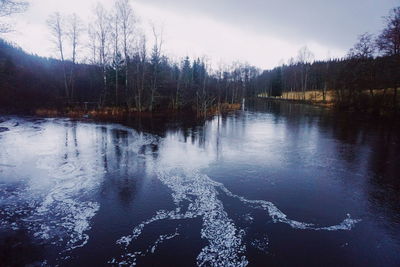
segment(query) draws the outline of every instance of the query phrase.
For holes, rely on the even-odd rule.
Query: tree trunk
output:
[[[397,101],[398,89],[398,85],[396,84],[394,88],[393,103],[393,105],[395,113],[397,113],[398,104]]]

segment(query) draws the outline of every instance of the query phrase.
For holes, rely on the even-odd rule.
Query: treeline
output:
[[[128,70],[129,80],[125,79],[126,72],[123,66],[117,69],[112,65],[107,65],[104,72],[101,66],[93,64],[74,64],[67,59],[64,63],[60,60],[30,55],[18,48],[0,39],[0,104],[2,108],[21,109],[32,109],[40,107],[53,108],[81,106],[85,101],[96,108],[107,107],[125,107],[139,112],[148,111],[156,111],[168,109],[197,111],[204,112],[223,103],[231,104],[238,103],[251,92],[260,91],[259,85],[256,78],[259,74],[259,70],[251,66],[238,64],[233,65],[230,70],[211,71],[204,60],[199,59],[193,60],[186,58],[179,63],[171,62],[167,57],[161,56],[158,60],[154,55],[144,58],[137,54],[129,58]],[[73,80],[73,89],[67,98],[65,87],[64,67],[66,71],[68,87]],[[70,80],[71,68],[74,68],[74,79]]]
[[[120,107],[136,112],[150,112],[164,110],[189,110],[205,115],[209,110],[232,104],[241,103],[243,98],[257,86],[256,79],[260,72],[257,68],[244,64],[236,63],[218,70],[212,70],[208,61],[204,58],[191,59],[187,57],[175,62],[163,55],[163,40],[162,31],[156,27],[152,26],[153,36],[149,38],[143,34],[128,0],[115,0],[113,10],[107,10],[99,3],[93,11],[93,19],[88,26],[83,25],[81,19],[75,14],[67,15],[55,13],[48,18],[47,22],[59,59],[49,59],[27,54],[20,49],[0,39],[0,104],[4,107],[33,109],[39,107],[76,108],[88,105],[95,108]],[[151,50],[147,47],[148,39],[152,39]]]
[[[65,98],[63,94],[63,78],[62,74],[63,67],[59,60],[40,57],[28,54],[21,49],[13,46],[0,38],[0,108],[15,111],[21,110],[28,111],[40,107],[62,107],[65,103]],[[101,84],[88,78],[91,74],[97,71],[95,66],[81,64],[77,65],[77,72],[75,82],[78,89],[80,96],[90,102],[92,96],[100,93],[99,87]]]
[[[218,71],[212,70],[209,63],[205,58],[191,59],[187,57],[177,62],[171,60],[163,55],[163,35],[162,30],[152,25],[152,48],[148,49],[147,41],[149,39],[141,30],[131,6],[129,0],[116,0],[112,11],[106,10],[101,4],[97,5],[93,13],[93,18],[88,27],[84,27],[80,19],[75,15],[64,15],[57,13],[53,14],[48,20],[48,25],[54,40],[54,46],[58,51],[60,64],[62,68],[62,96],[68,105],[90,101],[97,103],[99,107],[124,107],[137,112],[161,110],[191,110],[205,115],[210,108],[219,108],[223,104],[231,104],[240,103],[245,96],[247,91],[254,87],[253,81],[259,75],[260,71],[254,67],[237,63]],[[85,66],[77,64],[78,53],[83,47],[87,50],[85,61],[89,64]],[[86,79],[90,82],[89,86],[79,83],[78,75],[82,73],[82,68],[86,70]],[[81,42],[86,39],[86,43]]]
[[[334,97],[334,101],[341,107],[346,108],[365,109],[365,108],[378,110],[385,109],[392,110],[398,107],[398,90],[394,90],[400,88],[400,56],[394,55],[371,58],[355,58],[335,59],[327,61],[317,61],[310,63],[294,63],[281,66],[269,71],[264,71],[258,78],[259,82],[266,85],[258,94],[276,97],[286,92],[297,92],[300,100],[307,100],[306,95],[306,91],[319,91],[323,100],[327,100],[328,91],[333,91]]]
[[[391,10],[389,15],[385,18],[386,26],[377,37],[367,33],[360,35],[357,42],[345,58],[322,61],[314,61],[312,52],[305,47],[299,51],[297,58],[292,58],[288,63],[269,71],[264,71],[259,77],[260,83],[265,84],[263,91],[257,93],[269,96],[280,96],[286,92],[295,92],[302,100],[306,100],[306,91],[319,91],[322,95],[322,101],[326,100],[328,92],[333,92],[335,104],[340,108],[362,110],[378,113],[398,112],[399,103],[398,97],[400,85],[400,6]]]
[[[219,109],[223,105],[241,103],[243,98],[257,97],[261,95],[280,96],[286,92],[294,92],[306,101],[306,91],[321,91],[323,102],[329,93],[334,92],[334,102],[338,107],[377,112],[396,112],[398,108],[398,92],[400,77],[400,7],[393,9],[386,18],[386,26],[377,38],[367,33],[361,36],[346,58],[322,61],[315,61],[312,52],[306,47],[299,50],[297,57],[277,68],[261,72],[258,68],[244,64],[237,63],[215,70],[205,58],[191,59],[187,57],[175,62],[164,55],[162,30],[152,26],[152,37],[145,36],[142,31],[128,0],[115,0],[113,10],[107,10],[99,3],[93,12],[93,18],[88,26],[83,25],[78,16],[55,13],[48,18],[48,26],[54,41],[54,47],[58,53],[58,59],[49,59],[27,54],[20,49],[0,39],[0,103],[3,108],[33,109],[38,107],[75,108],[89,105],[96,108],[119,107],[136,112],[148,112],[168,110],[188,110],[206,115],[210,109]],[[148,39],[151,39],[152,46],[148,47]]]

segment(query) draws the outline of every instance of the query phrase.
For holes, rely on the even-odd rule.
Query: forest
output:
[[[3,109],[23,111],[30,111],[40,108],[96,108],[117,107],[132,112],[191,111],[205,115],[213,109],[219,110],[225,107],[241,103],[243,98],[255,98],[260,96],[279,97],[286,92],[296,92],[303,96],[299,100],[306,100],[305,93],[309,91],[320,91],[325,102],[327,92],[333,93],[335,106],[341,109],[366,111],[378,114],[387,113],[397,114],[399,104],[398,93],[400,78],[400,7],[392,9],[384,19],[385,25],[378,37],[368,33],[360,35],[358,41],[345,57],[338,59],[328,59],[324,61],[315,61],[312,53],[306,46],[300,49],[297,56],[282,65],[271,70],[262,70],[250,65],[237,62],[214,70],[211,63],[205,58],[173,60],[164,55],[163,46],[164,42],[162,29],[152,26],[152,36],[147,36],[140,30],[140,25],[128,0],[117,0],[113,10],[106,10],[100,3],[93,11],[94,20],[86,26],[76,14],[68,15],[57,13],[50,16],[46,22],[59,58],[45,58],[26,53],[20,47],[0,39],[0,104]],[[27,6],[25,2],[8,0],[2,0],[0,18],[26,10]],[[10,30],[5,24],[0,24],[0,32],[4,34]],[[150,39],[152,46],[148,45]]]

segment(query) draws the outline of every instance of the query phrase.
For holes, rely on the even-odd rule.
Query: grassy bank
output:
[[[285,101],[292,101],[304,103],[317,105],[327,107],[333,107],[335,102],[335,92],[333,91],[327,91],[325,94],[325,99],[322,91],[306,91],[305,93],[301,92],[284,92],[283,91],[282,96],[276,97],[269,97],[265,94],[261,94],[257,97]]]
[[[332,90],[326,91],[325,94],[321,91],[316,90],[303,92],[283,92],[282,96],[274,97],[269,97],[265,94],[259,94],[258,97],[279,101],[290,101],[332,108],[342,111],[356,112],[379,117],[391,117],[398,118],[400,114],[400,88],[398,88],[396,92],[393,88],[389,88],[385,89],[377,89],[371,90],[355,91],[350,95],[348,90],[338,90],[340,91]]]
[[[35,110],[35,115],[45,117],[58,117],[81,118],[120,119],[129,116],[139,116],[144,118],[149,117],[161,117],[175,115],[179,114],[184,113],[188,115],[193,115],[193,117],[207,117],[219,114],[237,110],[241,108],[241,104],[233,104],[223,103],[219,106],[212,107],[207,110],[205,114],[191,110],[184,110],[186,111],[169,109],[161,110],[153,112],[145,111],[140,112],[135,109],[131,109],[119,107],[110,107],[87,109],[78,106],[59,109],[51,108],[41,108]]]
[[[350,98],[345,90],[339,91],[329,90],[325,92],[317,90],[301,92],[283,92],[281,96],[273,97],[273,99],[286,100],[306,103],[313,104],[330,107],[337,106],[342,106],[342,104],[349,104],[348,99]],[[389,89],[384,89],[364,90],[358,93],[362,98],[363,101],[368,101],[371,106],[370,108],[375,108],[372,105],[379,106],[379,108],[384,108],[388,103],[393,105],[393,97],[395,93],[394,88],[387,88]],[[262,98],[269,98],[267,94],[259,94],[258,96]],[[397,97],[398,106],[400,106],[400,97]],[[397,95],[400,96],[400,87],[397,90]]]

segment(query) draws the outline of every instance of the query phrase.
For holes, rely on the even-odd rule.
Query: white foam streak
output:
[[[145,256],[150,253],[154,254],[158,246],[165,241],[172,239],[179,236],[178,229],[176,229],[175,233],[172,234],[160,235],[158,239],[144,251],[139,251],[131,253],[126,253],[120,257],[123,259],[117,265],[124,265],[135,266],[137,261],[138,256]],[[121,244],[127,246],[131,243],[133,239],[137,238],[141,233],[145,225],[151,223],[150,220],[138,226],[134,231],[134,234],[130,236],[124,237],[117,241],[117,244]],[[159,217],[155,216],[152,220],[154,221],[161,220],[164,216]],[[116,259],[113,259],[107,263],[115,264],[117,263]]]
[[[274,222],[279,222],[287,224],[296,229],[324,230],[329,231],[346,230],[350,230],[354,227],[356,223],[362,221],[358,219],[351,219],[350,214],[347,214],[347,218],[342,222],[340,224],[326,227],[318,227],[311,223],[306,223],[288,219],[286,214],[279,210],[272,202],[261,200],[248,200],[241,196],[236,195],[231,192],[225,187],[221,183],[219,186],[223,192],[225,192],[229,196],[237,199],[253,208],[260,209],[264,210],[268,212],[269,216],[271,216]]]
[[[2,202],[1,206],[6,212],[0,227],[10,227],[8,221],[18,221],[10,225],[12,229],[26,229],[37,239],[41,242],[54,244],[61,247],[64,252],[83,246],[88,242],[89,237],[87,233],[90,228],[90,222],[100,208],[98,203],[90,200],[93,192],[101,183],[103,172],[99,161],[93,156],[95,140],[90,139],[88,146],[81,147],[65,140],[65,132],[69,133],[71,126],[64,123],[48,123],[44,120],[34,121],[21,120],[17,121],[9,120],[8,123],[12,125],[10,133],[3,141],[6,145],[4,153],[10,161],[15,163],[18,176],[29,176],[21,185],[15,186],[9,191],[0,194],[6,201]],[[79,133],[89,135],[93,127],[83,127],[74,129]],[[30,166],[22,166],[20,162],[29,162]]]
[[[260,200],[249,200],[241,196],[235,195],[220,183],[214,181],[206,175],[195,169],[192,169],[188,166],[170,167],[162,163],[162,160],[157,167],[157,176],[172,192],[173,201],[176,205],[176,209],[172,211],[160,211],[153,217],[143,222],[134,228],[131,235],[120,238],[117,243],[121,245],[128,251],[129,246],[141,235],[146,225],[152,224],[157,221],[168,220],[172,220],[191,219],[200,217],[202,220],[201,238],[208,240],[208,245],[202,249],[197,258],[197,266],[245,266],[249,263],[244,254],[246,249],[243,239],[245,231],[237,227],[229,217],[218,197],[218,188],[228,196],[237,199],[244,204],[252,208],[265,210],[275,223],[284,223],[296,229],[321,230],[329,231],[346,230],[351,230],[359,220],[350,219],[350,214],[341,224],[325,227],[318,227],[313,224],[296,221],[290,219],[271,202]],[[135,265],[137,256],[147,254],[141,251],[132,253],[127,252],[122,256],[123,264]],[[259,240],[254,243],[258,249],[266,250],[268,245],[268,238],[266,235],[261,243]],[[189,203],[184,211],[184,203]]]

